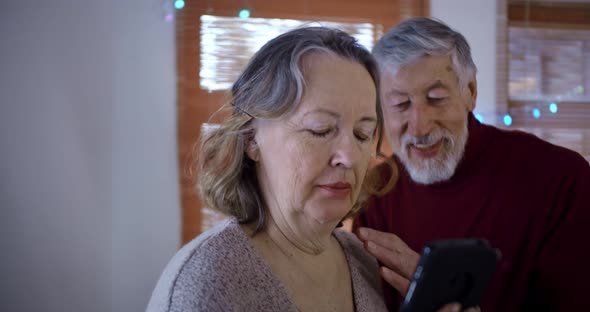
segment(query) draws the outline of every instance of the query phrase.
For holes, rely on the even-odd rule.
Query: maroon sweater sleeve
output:
[[[568,163],[563,163],[564,170],[557,190],[548,216],[544,234],[544,242],[540,247],[531,279],[527,310],[542,311],[590,311],[590,300],[588,294],[590,279],[590,248],[588,244],[590,221],[590,164],[579,155],[562,160]]]

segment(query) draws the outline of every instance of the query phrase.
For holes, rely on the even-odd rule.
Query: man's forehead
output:
[[[420,91],[426,93],[435,90],[439,89],[446,90],[452,89],[448,82],[446,82],[440,79],[435,79],[431,81],[427,81],[423,83],[416,83],[416,86],[409,83],[402,85],[400,85],[393,83],[387,86],[384,86],[383,90],[386,96],[404,96],[414,92]]]
[[[384,64],[381,68],[381,74],[387,76],[399,76],[414,75],[418,72],[427,72],[431,75],[436,73],[441,74],[449,74],[456,75],[451,57],[447,55],[433,56],[428,55],[426,56],[422,56],[403,64]]]

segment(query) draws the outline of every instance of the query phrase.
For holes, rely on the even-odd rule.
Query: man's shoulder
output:
[[[518,130],[507,130],[495,128],[497,142],[496,147],[504,150],[504,152],[512,157],[535,166],[540,166],[544,169],[554,168],[560,170],[586,170],[590,169],[588,162],[577,152],[542,139],[533,134]]]

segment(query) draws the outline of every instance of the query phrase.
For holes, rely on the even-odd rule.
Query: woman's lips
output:
[[[336,182],[338,183],[329,184],[319,185],[320,188],[326,191],[330,194],[334,196],[340,197],[344,197],[349,195],[352,189],[351,184],[346,182]]]

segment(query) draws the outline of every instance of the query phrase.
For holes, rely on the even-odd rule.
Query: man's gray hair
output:
[[[470,47],[463,35],[452,29],[441,21],[429,18],[420,17],[406,20],[396,26],[386,33],[376,44],[372,52],[380,67],[381,71],[396,72],[403,66],[411,63],[424,56],[435,56],[450,55],[454,69],[461,89],[465,90],[469,81],[475,78],[477,69],[472,59]]]

